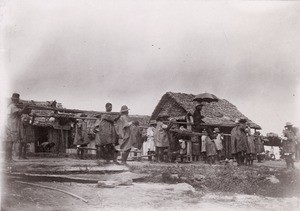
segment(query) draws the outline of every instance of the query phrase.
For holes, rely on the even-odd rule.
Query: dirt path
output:
[[[42,174],[60,178],[67,177],[91,180],[85,183],[50,178],[46,180],[42,177],[23,177],[23,180],[68,191],[88,200],[88,204],[64,193],[14,182],[20,180],[20,176],[11,176],[5,181],[2,193],[2,210],[124,210],[216,210],[300,210],[300,169],[286,170],[283,161],[270,161],[259,164],[255,163],[254,167],[237,167],[233,165],[207,165],[202,163],[176,164],[164,163],[160,164],[145,162],[129,162],[130,167],[104,164],[94,160],[84,160],[53,158],[36,158],[15,163],[10,167],[4,170],[19,174]],[[125,179],[133,179],[134,183],[130,186],[117,186],[113,188],[101,188],[97,187],[96,181],[114,180]],[[298,162],[296,168],[300,167]]]
[[[300,201],[296,198],[288,198],[278,199],[267,197],[263,197],[238,194],[210,193],[205,194],[200,191],[195,191],[192,187],[185,183],[177,184],[162,184],[136,183],[131,186],[121,186],[114,188],[98,188],[93,184],[63,183],[37,183],[66,190],[85,198],[89,200],[87,204],[77,199],[71,197],[65,194],[54,191],[26,185],[22,184],[13,184],[9,187],[10,191],[6,192],[4,204],[4,208],[10,208],[6,210],[101,210],[179,210],[263,210],[299,210]]]

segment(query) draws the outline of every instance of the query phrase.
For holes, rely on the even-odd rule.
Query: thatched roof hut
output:
[[[261,129],[261,127],[255,123],[250,120],[238,110],[236,106],[224,99],[220,99],[215,102],[205,103],[200,113],[204,116],[203,120],[205,124],[213,126],[230,127],[234,127],[236,119],[246,118],[250,124],[250,127],[256,129]],[[179,93],[168,92],[163,95],[161,99],[151,115],[151,120],[155,119],[159,116],[166,116],[175,118],[178,120],[185,120],[187,115],[193,115],[195,111],[196,106],[201,103],[193,101],[195,95],[191,94]]]

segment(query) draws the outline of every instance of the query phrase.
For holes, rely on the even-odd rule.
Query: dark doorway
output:
[[[40,152],[39,146],[43,143],[48,141],[48,132],[49,128],[45,127],[36,127],[35,130],[35,152]]]

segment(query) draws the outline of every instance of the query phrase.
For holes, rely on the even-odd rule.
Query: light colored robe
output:
[[[168,126],[164,124],[163,123],[163,122],[158,121],[157,124],[154,135],[154,141],[155,147],[169,147],[169,140],[168,135],[166,130]]]
[[[221,134],[217,134],[216,138],[214,140],[217,150],[222,150],[223,148],[223,143],[222,142],[223,138]]]
[[[143,155],[147,155],[148,151],[155,151],[154,139],[154,135],[155,129],[154,127],[149,127],[147,130],[147,141],[143,143]]]
[[[121,116],[117,121],[115,125],[117,136],[118,134],[119,140],[119,144],[116,148],[116,149],[121,151],[124,152],[131,149],[134,140],[130,138],[131,134],[131,132],[130,128],[132,123],[129,120],[129,119],[128,115],[121,115]]]
[[[206,135],[202,135],[201,138],[201,152],[206,152],[206,138],[207,136]]]
[[[7,111],[7,123],[5,129],[5,140],[9,142],[16,142],[20,140],[21,138],[21,109],[18,108],[14,103],[10,103],[8,106]]]

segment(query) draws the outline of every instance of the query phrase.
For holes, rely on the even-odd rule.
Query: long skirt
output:
[[[146,142],[143,143],[143,155],[147,155],[148,151],[155,151],[154,140],[154,138],[152,137],[148,137]]]

